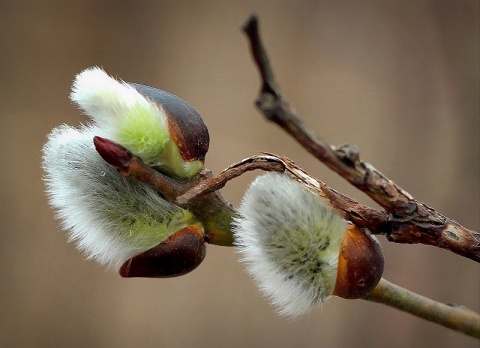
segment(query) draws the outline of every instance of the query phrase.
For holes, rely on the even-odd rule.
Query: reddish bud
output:
[[[104,160],[109,164],[115,167],[120,170],[127,170],[130,162],[133,156],[131,152],[121,145],[115,142],[108,139],[97,136],[94,136],[93,140],[96,150],[102,158]]]

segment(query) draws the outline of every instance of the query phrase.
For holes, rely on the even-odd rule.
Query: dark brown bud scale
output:
[[[197,225],[190,225],[176,232],[163,242],[156,246],[126,261],[121,267],[119,272],[122,277],[135,277],[164,278],[180,276],[190,272],[196,268],[203,260],[206,254],[206,244],[204,240],[203,230],[201,226]]]
[[[183,160],[187,162],[198,160],[203,161],[209,148],[209,135],[208,130],[201,117],[196,110],[180,98],[168,92],[151,87],[135,83],[128,83],[132,86],[141,94],[147,98],[162,106],[166,113],[170,135],[171,135],[178,147]]]

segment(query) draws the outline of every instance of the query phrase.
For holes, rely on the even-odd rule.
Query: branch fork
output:
[[[243,30],[249,39],[253,57],[259,71],[262,81],[261,89],[256,101],[256,106],[267,119],[275,123],[283,129],[314,156],[357,188],[365,193],[382,207],[388,215],[386,223],[386,227],[382,221],[383,232],[376,228],[371,232],[385,235],[389,241],[410,244],[419,243],[436,246],[450,251],[478,262],[480,261],[480,234],[459,224],[455,221],[444,216],[425,204],[416,200],[413,196],[385,176],[372,165],[361,160],[359,152],[356,148],[350,145],[343,145],[337,149],[319,138],[309,130],[283,95],[275,79],[264,47],[259,34],[257,17],[253,15],[244,23]]]

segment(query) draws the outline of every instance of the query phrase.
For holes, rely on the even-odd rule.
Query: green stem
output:
[[[389,282],[382,278],[376,288],[369,294],[362,299],[379,303],[392,307],[446,327],[480,339],[480,315],[465,307],[440,303],[412,292]]]
[[[231,227],[232,220],[237,213],[230,204],[225,200],[218,190],[203,196],[197,197],[189,202],[186,207],[194,213],[196,217],[200,219],[204,225],[205,231],[206,241],[210,244],[222,246],[233,246],[234,244],[233,235]]]

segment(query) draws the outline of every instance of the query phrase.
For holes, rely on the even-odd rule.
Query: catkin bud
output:
[[[96,124],[103,132],[105,137],[122,145],[149,165],[157,168],[167,174],[182,179],[188,179],[197,174],[203,167],[204,160],[209,146],[209,136],[208,131],[199,114],[190,106],[177,96],[155,88],[133,83],[120,82],[110,76],[102,69],[94,67],[85,70],[76,76],[70,97]]]
[[[55,209],[64,229],[68,231],[69,239],[75,241],[78,247],[88,257],[117,270],[128,260],[166,242],[171,236],[187,227],[194,228],[199,239],[199,243],[203,243],[203,228],[193,214],[164,200],[160,194],[145,184],[122,177],[115,168],[104,161],[95,150],[93,142],[94,135],[104,135],[100,128],[87,126],[78,129],[63,125],[55,129],[48,135],[48,140],[43,149],[43,167],[45,173],[44,179],[49,202]],[[202,246],[199,250],[202,259],[197,258],[199,264],[203,259],[205,252]],[[152,273],[138,271],[135,276],[148,276]],[[189,270],[195,268],[190,264]]]
[[[374,241],[372,236],[356,229],[332,208],[327,201],[284,174],[268,173],[256,178],[245,194],[239,209],[240,216],[234,222],[234,236],[247,269],[253,276],[262,291],[276,307],[280,314],[295,316],[301,315],[333,295],[349,298],[361,297],[373,289],[378,282],[383,271],[383,255],[378,243]]]

